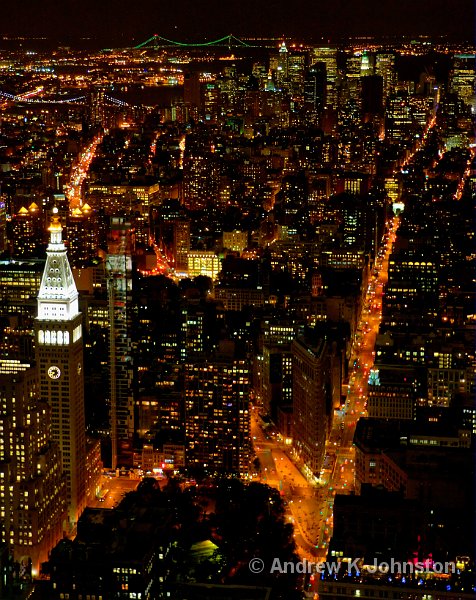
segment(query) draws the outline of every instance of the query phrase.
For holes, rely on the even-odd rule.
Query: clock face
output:
[[[61,375],[61,371],[59,367],[54,365],[49,367],[47,372],[49,377],[52,379],[58,379]]]
[[[82,366],[81,363],[78,363],[77,367],[77,371],[78,375],[80,375],[82,370]]]

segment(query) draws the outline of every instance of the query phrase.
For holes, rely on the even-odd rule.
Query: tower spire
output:
[[[50,241],[48,250],[52,245],[56,247],[61,244],[64,247],[62,240],[62,227],[59,215],[58,214],[58,208],[54,207],[52,211],[53,214],[48,229],[50,233]]]
[[[48,230],[50,234],[50,239],[47,249],[47,257],[38,297],[38,318],[63,321],[73,318],[79,313],[78,304],[78,294],[67,256],[67,250],[62,238],[62,227],[57,208],[55,206]]]

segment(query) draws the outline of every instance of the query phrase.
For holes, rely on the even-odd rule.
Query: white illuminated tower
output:
[[[84,403],[82,318],[78,308],[78,295],[62,238],[62,228],[57,209],[53,209],[54,214],[49,228],[50,242],[47,248],[47,257],[38,297],[38,315],[35,323],[36,349],[36,357],[40,386],[40,398],[51,406],[51,421],[52,439],[59,444],[62,462],[62,469],[66,479],[68,512],[70,525],[76,523],[86,504],[86,441]]]
[[[283,41],[279,49],[277,76],[278,84],[281,85],[287,82],[288,78],[288,66],[289,54],[288,50],[284,41]]]

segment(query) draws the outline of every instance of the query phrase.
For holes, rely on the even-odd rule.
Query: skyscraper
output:
[[[450,88],[452,92],[456,93],[461,100],[467,105],[473,107],[473,111],[476,104],[475,98],[476,90],[476,74],[475,70],[476,54],[456,54],[453,59],[453,68],[450,75]]]
[[[4,200],[0,194],[0,252],[4,252],[6,248],[7,242],[7,227],[6,229],[7,218],[6,205]]]
[[[392,142],[400,142],[405,140],[410,134],[413,126],[412,111],[408,96],[403,94],[393,95],[387,98],[387,103],[385,121],[385,130],[386,138]]]
[[[359,102],[360,98],[361,78],[361,56],[360,52],[354,52],[353,54],[348,56],[346,60],[345,71],[345,76],[341,99],[343,103],[350,101]]]
[[[306,474],[310,477],[319,478],[325,454],[325,445],[330,417],[326,397],[326,392],[328,373],[328,357],[325,339],[309,339],[303,336],[299,336],[292,342],[293,368],[293,446],[299,458],[303,461]]]
[[[323,48],[314,48],[313,64],[317,62],[325,63],[326,67],[326,104],[330,107],[335,107],[337,96],[338,73],[337,62],[337,53],[336,49],[323,47]]]
[[[184,75],[184,103],[197,108],[201,108],[201,91],[200,74],[197,72],[186,72]]]
[[[86,504],[86,443],[84,402],[82,318],[78,308],[78,294],[67,256],[66,248],[62,240],[62,227],[56,209],[49,228],[50,240],[47,250],[47,259],[38,297],[38,314],[35,324],[36,359],[40,385],[40,399],[48,403],[51,409],[52,425],[52,439],[60,445],[63,472],[66,478],[68,517],[71,526],[77,521]]]
[[[326,64],[323,62],[316,62],[308,71],[304,84],[304,101],[311,106],[311,110],[321,112],[325,106],[326,100]]]
[[[366,118],[383,114],[383,103],[384,81],[382,76],[378,75],[369,75],[361,78],[362,110],[365,119]]]
[[[284,41],[283,41],[279,49],[278,61],[277,72],[277,81],[279,86],[282,87],[288,82],[288,59],[289,55],[288,50]]]
[[[96,127],[100,127],[104,126],[105,120],[104,100],[105,92],[104,88],[99,87],[91,90],[89,97],[89,118],[91,125]]]
[[[261,379],[262,396],[264,408],[277,426],[279,432],[286,437],[290,437],[290,430],[292,407],[292,358],[291,345],[296,333],[296,328],[293,323],[277,318],[265,319],[264,326],[263,355]]]
[[[288,69],[287,67],[288,74],[289,86],[291,93],[301,94],[304,82],[305,69],[306,63],[306,54],[303,52],[294,52],[289,54],[288,59]]]

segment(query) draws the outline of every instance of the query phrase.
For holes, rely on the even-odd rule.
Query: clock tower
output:
[[[66,248],[62,240],[62,229],[57,209],[53,209],[54,214],[49,227],[50,241],[47,250],[47,257],[38,297],[38,315],[35,321],[35,335],[36,361],[39,374],[40,397],[51,406],[51,424],[52,438],[60,447],[63,473],[66,479],[68,512],[70,526],[76,523],[86,504],[86,438],[84,408],[82,317],[78,309],[78,294],[67,256]]]

